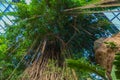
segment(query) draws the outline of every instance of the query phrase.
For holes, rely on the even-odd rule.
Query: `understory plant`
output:
[[[116,79],[120,79],[120,75],[119,77],[120,71],[120,53],[119,51],[116,55],[114,62],[114,71],[113,71],[115,74]]]

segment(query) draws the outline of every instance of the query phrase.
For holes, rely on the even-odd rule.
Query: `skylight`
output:
[[[116,29],[117,27],[120,31],[120,12],[107,12],[105,13],[104,13],[109,20],[110,21],[116,26]],[[120,10],[120,8],[116,8],[118,9],[113,9],[117,11],[118,10]]]

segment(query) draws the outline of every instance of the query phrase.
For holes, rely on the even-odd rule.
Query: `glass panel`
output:
[[[120,30],[120,21],[116,18],[112,21],[115,26]]]
[[[7,24],[12,25],[12,22],[5,16],[2,17],[2,18]]]
[[[3,12],[4,13],[8,12],[12,12],[15,11],[15,10],[14,6],[13,6],[9,3],[13,1],[11,0],[0,0],[0,13]],[[6,32],[4,30],[4,29],[6,25],[4,24],[6,23],[10,25],[12,25],[14,23],[11,21],[15,19],[16,18],[12,16],[8,16],[4,15],[5,16],[0,16],[0,33]]]
[[[114,12],[115,15],[118,15],[120,13],[118,12]],[[113,9],[113,11],[118,11],[118,9]]]
[[[28,4],[30,4],[31,0],[26,0],[24,1]]]
[[[1,28],[0,33],[4,33],[6,32],[2,29]]]
[[[120,18],[120,13],[118,16],[119,20]]]
[[[7,16],[11,21],[16,19],[14,18],[16,17],[11,16]]]
[[[110,20],[113,18],[114,18],[114,14],[110,12],[106,12],[104,13],[106,17]]]
[[[1,2],[0,5],[0,11],[2,11],[2,12],[6,9],[2,4]]]
[[[4,28],[5,25],[3,21],[1,20],[0,21],[0,26],[1,24],[0,28],[2,25]]]

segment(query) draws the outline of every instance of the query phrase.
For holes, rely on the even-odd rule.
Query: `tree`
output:
[[[9,13],[10,16],[11,14],[16,17],[16,21],[15,19],[16,24],[11,26],[7,27],[6,32],[5,34],[8,41],[7,45],[10,46],[14,44],[16,44],[7,51],[7,53],[13,52],[10,55],[17,57],[19,60],[23,55],[27,55],[31,54],[30,51],[31,49],[33,53],[33,55],[30,61],[29,59],[27,66],[31,66],[26,68],[23,74],[24,76],[20,77],[20,79],[24,80],[29,79],[33,80],[33,79],[37,80],[41,79],[42,80],[48,80],[46,79],[54,80],[58,79],[59,80],[63,79],[68,80],[76,80],[77,78],[75,71],[70,69],[71,68],[66,67],[65,58],[70,58],[74,55],[72,54],[78,53],[80,52],[82,48],[89,48],[90,41],[94,40],[97,38],[94,36],[96,33],[100,33],[100,27],[103,28],[109,25],[109,23],[105,24],[97,25],[98,24],[105,21],[104,19],[100,19],[95,21],[93,21],[94,18],[95,17],[89,14],[81,14],[77,15],[73,14],[69,14],[68,12],[64,12],[65,9],[68,9],[73,7],[82,6],[91,2],[93,2],[93,0],[86,2],[83,0],[81,4],[80,0],[49,0],[51,1],[43,0],[32,0],[32,1],[29,6],[22,1],[21,3],[17,3],[15,4],[17,8],[17,12]],[[11,79],[12,75],[10,75],[8,79]],[[24,58],[23,57],[21,62],[22,62]],[[16,47],[20,47],[18,48],[16,50]],[[84,44],[89,44],[87,45]]]

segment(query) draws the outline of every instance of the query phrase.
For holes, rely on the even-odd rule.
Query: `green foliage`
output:
[[[79,74],[83,72],[84,73],[88,72],[86,73],[89,74],[94,73],[106,79],[105,74],[105,73],[104,69],[101,68],[97,66],[91,64],[83,58],[82,58],[78,60],[69,59],[67,60],[67,64],[69,67],[75,69],[78,73],[79,71]]]
[[[117,45],[113,42],[104,42],[107,46],[108,48],[115,49],[117,48]]]
[[[103,27],[104,29],[108,29],[110,24],[111,23],[107,21],[109,20],[103,19],[101,19],[97,25],[99,25],[99,27]]]
[[[32,49],[36,49],[39,45],[38,43],[46,38],[47,38],[48,41],[51,41],[58,40],[62,47],[65,46],[68,48],[66,49],[72,52],[70,53],[80,53],[81,49],[86,48],[90,48],[89,45],[90,45],[92,41],[96,39],[94,36],[96,33],[100,33],[100,30],[98,30],[99,27],[103,28],[107,26],[109,26],[107,21],[104,21],[104,24],[101,23],[103,20],[104,19],[93,22],[94,16],[86,14],[74,15],[73,15],[63,12],[63,10],[71,8],[85,5],[95,2],[99,1],[97,0],[87,0],[89,1],[83,0],[40,0],[42,1],[36,0],[32,0],[32,1],[28,6],[23,0],[19,3],[14,3],[15,7],[17,8],[17,12],[9,12],[4,14],[14,16],[17,18],[14,20],[15,24],[11,26],[10,25],[6,25],[8,26],[6,30],[5,36],[4,38],[8,41],[3,40],[0,40],[0,44],[1,43],[4,41],[7,43],[1,45],[0,50],[2,54],[0,57],[4,59],[5,63],[2,63],[2,61],[0,61],[2,64],[10,63],[9,65],[6,65],[6,68],[10,71],[5,72],[4,70],[3,74],[5,75],[3,79],[7,78],[8,76],[12,71],[15,67],[14,66],[14,62],[12,65],[11,62],[14,61],[15,61],[15,64],[16,64],[30,47],[30,45],[34,42],[36,38],[38,38],[37,42],[36,42],[34,47],[32,47]],[[101,75],[103,78],[103,74],[100,73],[96,71],[97,68],[93,66],[92,67],[93,68],[88,68],[90,67],[88,63],[85,64],[80,62],[81,66],[77,66],[83,68],[84,71],[85,69],[90,72],[94,72]],[[15,75],[20,73],[20,72],[25,69],[21,67],[23,66],[20,66]],[[7,51],[5,53],[6,55],[3,54],[3,51]],[[9,54],[10,55],[9,58],[6,59],[6,58]],[[77,61],[75,65],[79,65]],[[10,47],[11,48],[7,50],[8,47]],[[15,60],[11,60],[14,59],[16,59]],[[97,24],[101,24],[99,25]]]
[[[7,41],[1,34],[0,39],[0,62],[3,63],[3,59],[6,57],[6,53],[5,52],[7,48],[6,41]],[[0,67],[3,67],[1,65],[3,64],[1,64]]]
[[[116,54],[115,61],[114,60],[115,71],[114,71],[117,79],[120,79],[120,75],[119,77],[120,71],[120,52]]]
[[[6,52],[7,48],[6,42],[8,41],[3,37],[5,36],[1,35],[0,36],[0,66],[1,70],[0,68],[1,73],[0,71],[1,76],[0,77],[2,80],[7,76],[10,74],[9,70],[6,71],[6,69],[7,67],[11,67],[12,65],[12,63],[10,63],[9,58],[6,57],[8,57]],[[8,69],[12,70],[10,68]]]
[[[8,15],[16,16],[17,18],[18,19],[14,20],[16,23],[16,25],[11,26],[6,29],[6,34],[7,38],[11,44],[15,42],[16,38],[19,36],[21,36],[25,38],[26,42],[32,42],[35,38],[35,37],[39,36],[39,38],[41,41],[44,37],[49,37],[49,39],[55,39],[55,35],[59,35],[59,38],[62,39],[65,43],[69,42],[70,45],[72,43],[71,47],[74,46],[75,46],[76,50],[78,47],[76,44],[82,45],[83,48],[86,47],[84,44],[90,44],[89,42],[94,39],[94,34],[101,32],[97,29],[99,27],[109,26],[108,25],[107,23],[106,26],[104,21],[104,25],[97,25],[102,23],[100,22],[104,20],[99,20],[93,23],[92,24],[92,20],[95,18],[91,15],[83,14],[78,15],[77,18],[74,18],[74,16],[66,14],[67,13],[61,12],[65,9],[72,7],[76,7],[78,6],[83,5],[94,2],[96,1],[92,0],[87,0],[89,1],[81,0],[63,0],[59,1],[55,0],[51,0],[46,2],[45,0],[40,1],[36,0],[32,0],[32,2],[28,5],[22,2],[23,3],[17,3],[15,4],[17,8],[17,12],[9,13]],[[75,19],[76,19],[76,23],[75,27],[79,30],[76,31],[77,30],[73,27]],[[75,31],[76,32],[76,33],[73,39],[72,37]],[[78,3],[79,3],[79,5],[75,5]],[[48,36],[48,34],[52,34],[50,35]],[[96,28],[94,28],[95,26]],[[80,50],[79,48],[78,50]],[[51,37],[52,36],[54,37]],[[71,39],[73,40],[70,40]],[[32,41],[29,41],[30,40]]]
[[[100,1],[98,0],[74,0],[72,1],[76,3],[80,6],[83,6],[96,3]]]

